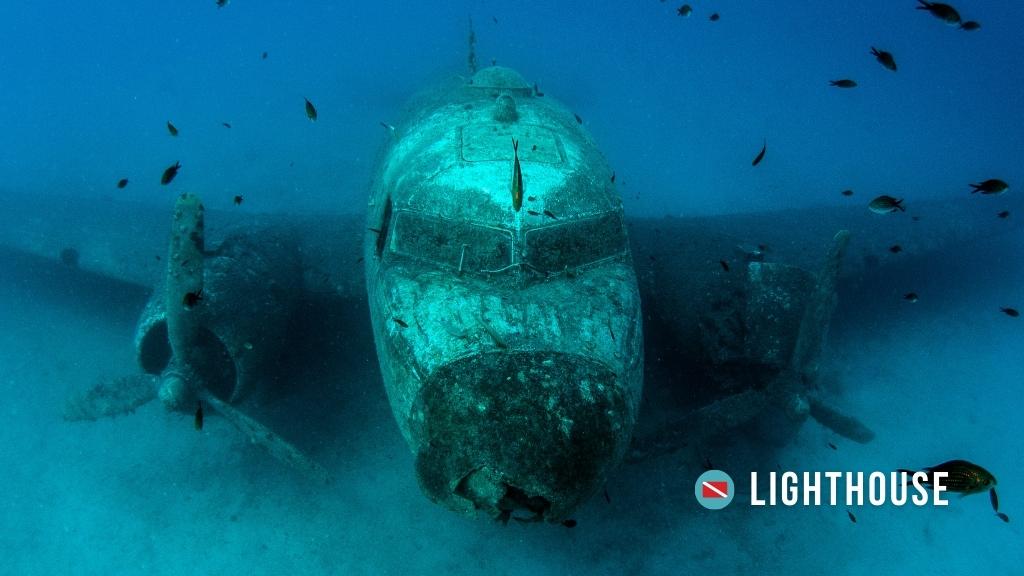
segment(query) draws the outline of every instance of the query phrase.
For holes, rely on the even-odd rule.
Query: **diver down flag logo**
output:
[[[694,484],[694,494],[699,504],[707,509],[718,510],[728,506],[734,498],[734,482],[728,474],[720,470],[708,470],[703,473]]]
[[[724,481],[704,481],[702,484],[702,497],[707,498],[727,498],[729,490],[728,482]]]

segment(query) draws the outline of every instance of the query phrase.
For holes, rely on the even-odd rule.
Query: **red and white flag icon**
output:
[[[728,498],[728,481],[702,481],[702,497],[707,498]]]

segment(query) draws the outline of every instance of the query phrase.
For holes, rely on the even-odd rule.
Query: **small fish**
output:
[[[582,119],[578,114],[574,113],[574,116],[578,124],[583,124],[583,120]]]
[[[557,220],[557,217],[549,210],[546,209],[542,211],[544,215],[545,216],[549,218]]]
[[[194,428],[197,430],[202,430],[204,422],[204,414],[202,405],[201,401],[197,401],[197,407],[194,418]]]
[[[268,56],[268,52],[267,51],[263,51],[261,54],[261,58],[262,60],[266,60]]]
[[[911,293],[906,293],[903,297],[903,299],[911,303],[915,303],[918,302],[919,298],[918,294],[914,292],[909,292]]]
[[[984,195],[997,195],[1006,191],[1009,187],[1007,183],[998,179],[990,179],[977,184],[969,184],[972,188],[972,194],[975,193],[980,192]]]
[[[169,121],[167,121],[167,127],[168,131],[172,137],[177,137],[179,133],[178,129]]]
[[[362,263],[364,261],[364,257],[362,256],[361,256],[356,260],[356,264]]]
[[[537,200],[537,197],[535,196],[529,196],[528,195],[527,200],[532,202]]]
[[[533,92],[534,96],[539,97],[543,97],[544,93],[539,90],[539,88],[538,83],[535,82],[533,86]]]
[[[849,189],[843,191],[840,193],[844,196],[849,197],[853,195],[853,191]]]
[[[166,185],[170,183],[176,176],[181,166],[179,161],[174,164],[166,169],[163,173],[161,179],[161,184]]]
[[[518,155],[518,140],[512,138],[514,154],[513,176],[511,185],[512,201],[514,210],[518,212],[521,209],[523,196],[523,183],[520,162]]]
[[[994,511],[997,512],[999,511],[999,503],[998,496],[995,489],[993,488],[989,490],[990,502]]]
[[[990,472],[978,465],[965,460],[951,460],[932,467],[923,468],[924,472],[928,473],[928,477],[923,483],[928,484],[934,484],[935,472],[944,472],[948,474],[943,482],[945,490],[966,495],[988,491],[996,486],[997,482],[995,477]],[[914,471],[900,468],[898,472],[914,473]]]
[[[569,528],[573,528],[577,526],[577,521],[573,519],[566,519],[568,520],[564,520],[561,524],[566,527]]]
[[[730,268],[728,264],[725,260],[719,260],[719,263],[721,267],[724,272],[729,272]]]
[[[896,254],[900,254],[903,250],[901,246],[897,244],[898,245],[893,245],[888,249],[891,253]]]
[[[1004,513],[998,512],[1000,513],[996,513],[996,516],[1004,522],[1009,524],[1009,517]]]
[[[1020,313],[1017,309],[1010,307],[1001,307],[1000,310],[1008,316],[1015,318],[1019,317]]]
[[[230,123],[226,122],[222,122],[221,125],[226,128],[230,129],[232,127]]]
[[[868,206],[871,211],[878,214],[887,214],[897,211],[906,211],[902,204],[903,200],[886,195],[881,195],[872,200]]]
[[[616,178],[616,174],[613,170],[613,172],[610,178],[611,183],[613,183],[614,185]]]
[[[129,180],[125,178],[119,180],[117,184],[117,188],[121,189],[125,188],[128,184]]]
[[[1007,210],[1006,210],[999,212],[996,216],[1001,219],[1005,219],[1009,217],[1011,213]]]
[[[849,510],[847,510],[848,516],[851,522],[853,523],[857,523],[857,519],[855,515]]]
[[[492,19],[495,24],[499,23],[498,22],[498,18],[497,20],[496,16],[492,16]]]
[[[967,21],[960,24],[959,29],[966,31],[974,31],[980,29],[981,27],[980,23],[976,21]]]
[[[834,87],[843,88],[852,88],[857,87],[857,83],[851,79],[842,79],[838,80],[833,80],[829,82],[830,86]]]
[[[227,3],[231,0],[215,0],[216,4],[218,8],[222,8],[229,4]]]
[[[184,295],[183,300],[183,306],[187,309],[191,309],[199,303],[203,298],[202,294],[203,290],[201,287],[198,291],[194,292],[189,292]]]
[[[877,58],[875,59],[886,68],[892,71],[897,71],[897,66],[892,54],[886,51],[878,51],[875,47],[871,47],[871,53]]]
[[[832,442],[828,442],[827,444],[829,448],[830,448],[833,450],[837,450],[837,446],[833,443]]]
[[[73,268],[78,266],[80,259],[80,253],[74,248],[69,247],[61,250],[59,257],[62,263],[66,266]]]
[[[396,128],[392,125],[382,121],[379,121],[380,125],[386,129],[393,133],[396,131]]]
[[[714,468],[713,464],[709,457],[705,455],[702,459],[702,467],[706,470],[713,470]]]
[[[162,259],[160,255],[154,255],[155,260],[157,261],[161,261]]]
[[[720,16],[717,12],[710,14],[709,20],[713,22],[716,22],[720,20]]]
[[[406,322],[401,319],[397,317],[392,317],[393,321],[399,326],[403,328],[408,328],[409,326]]]
[[[937,18],[943,21],[950,26],[956,26],[960,24],[961,18],[957,11],[951,5],[942,3],[930,2],[923,0],[918,0],[920,5],[916,7],[919,10],[925,10],[929,12]]]
[[[233,197],[233,201],[234,205],[238,206],[242,204],[244,200],[244,199],[243,195],[236,195]]]
[[[916,216],[912,216],[912,221],[917,222],[919,222],[921,218],[920,217],[915,215]]]
[[[677,14],[682,17],[689,17],[692,12],[692,7],[688,4],[684,4],[677,9]]]
[[[538,148],[539,147],[535,144],[531,146],[531,151],[536,151]]]
[[[304,98],[305,102],[305,110],[306,114],[310,121],[314,122],[318,119],[318,114],[316,109],[312,103],[307,99],[309,98]]]
[[[534,210],[527,210],[527,213],[532,216],[541,216],[541,213]]]
[[[752,162],[752,166],[757,166],[763,159],[765,155],[766,151],[766,141],[765,139],[762,149]]]
[[[603,490],[604,499],[607,501],[605,502],[611,504],[611,500],[607,489],[606,486]]]

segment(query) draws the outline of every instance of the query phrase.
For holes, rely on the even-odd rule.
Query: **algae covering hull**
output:
[[[417,476],[428,497],[455,510],[494,517],[560,521],[600,487],[627,450],[638,410],[642,386],[642,332],[639,295],[620,204],[606,162],[569,110],[547,97],[540,97],[516,72],[494,66],[477,73],[470,82],[458,81],[422,94],[410,105],[406,120],[396,127],[380,161],[370,199],[364,257],[372,323],[384,382],[397,423],[417,459]],[[522,177],[519,189],[515,175],[517,156]],[[521,192],[521,208],[512,198]]]

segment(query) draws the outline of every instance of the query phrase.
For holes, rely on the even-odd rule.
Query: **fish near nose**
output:
[[[558,352],[519,352],[499,351],[460,359],[439,369],[424,385],[416,403],[417,476],[426,495],[456,511],[472,514],[475,510],[495,518],[560,521],[603,485],[607,474],[622,459],[633,426],[630,401],[614,372],[602,363],[583,356]]]

